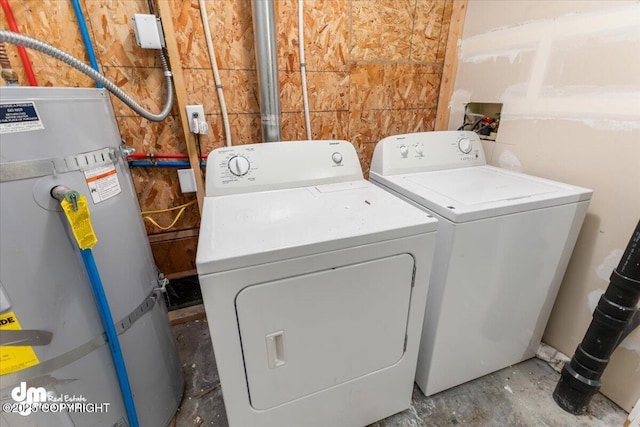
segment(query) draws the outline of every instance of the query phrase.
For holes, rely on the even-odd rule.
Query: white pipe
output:
[[[208,14],[206,8],[205,0],[199,0],[199,5],[205,36],[210,61],[213,73],[222,116],[225,136],[226,146],[230,146],[232,145],[229,121],[226,105],[223,92],[223,86],[220,79],[218,67],[209,26],[208,21]]]
[[[304,53],[304,31],[303,4],[303,0],[298,0],[298,9],[299,43],[299,47],[300,67],[303,98],[304,112],[306,132],[308,141],[312,139],[308,98],[306,74],[306,65]]]

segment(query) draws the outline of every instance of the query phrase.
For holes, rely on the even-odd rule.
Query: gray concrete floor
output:
[[[623,426],[627,413],[599,393],[592,401],[587,415],[576,417],[561,410],[552,399],[552,392],[559,376],[553,369],[544,362],[537,359],[532,359],[427,398],[415,386],[411,406],[408,410],[377,422],[369,427],[411,427],[474,426],[597,426],[608,427]],[[206,319],[173,326],[173,333],[176,338],[185,378],[185,388],[184,397],[175,419],[175,427],[192,427],[207,426],[224,427],[228,425]]]

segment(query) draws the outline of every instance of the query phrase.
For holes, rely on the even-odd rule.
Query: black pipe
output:
[[[591,399],[599,390],[601,386],[600,379],[608,363],[611,355],[620,343],[640,322],[640,310],[637,306],[640,296],[640,221],[638,223],[619,264],[610,277],[610,283],[606,291],[602,296],[593,314],[593,319],[583,339],[570,362],[565,365],[552,397],[562,409],[576,415],[584,414]]]

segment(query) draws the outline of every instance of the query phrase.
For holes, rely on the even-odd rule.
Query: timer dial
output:
[[[462,153],[467,154],[471,152],[472,148],[472,144],[470,140],[466,138],[463,138],[458,141],[458,147],[459,149]]]
[[[236,155],[229,160],[228,164],[228,168],[231,173],[236,176],[242,176],[248,173],[250,169],[250,164],[247,158],[239,155]]]

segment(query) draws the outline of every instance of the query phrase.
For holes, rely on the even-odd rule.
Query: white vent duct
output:
[[[281,127],[278,72],[276,38],[274,3],[273,0],[252,0],[252,10],[258,81],[259,85],[259,100],[261,113],[262,133],[263,142],[272,142],[281,141]]]

